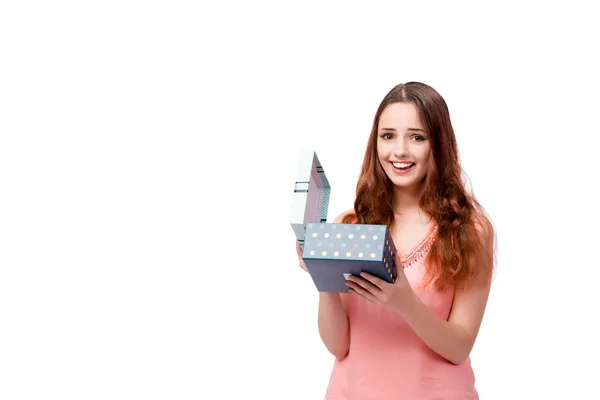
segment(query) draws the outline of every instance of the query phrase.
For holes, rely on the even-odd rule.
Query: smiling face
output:
[[[379,161],[386,174],[396,187],[411,190],[418,190],[427,172],[431,148],[429,135],[421,122],[417,106],[411,103],[392,103],[385,108],[380,117],[377,134],[377,152]]]

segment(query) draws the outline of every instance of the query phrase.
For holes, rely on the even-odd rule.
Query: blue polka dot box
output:
[[[348,287],[344,284],[349,274],[358,275],[362,272],[368,272],[388,282],[394,283],[397,275],[394,260],[396,249],[390,235],[389,229],[383,225],[320,223],[307,223],[302,258],[319,292],[348,292]]]
[[[303,259],[318,290],[322,292],[348,292],[348,287],[344,284],[349,274],[358,275],[362,272],[368,272],[389,282],[394,282],[396,277],[393,255],[396,251],[386,225],[346,224],[327,223],[327,217],[331,187],[321,163],[313,150],[305,150],[300,153],[297,176],[294,184],[293,201],[291,211],[291,225],[297,240],[303,250]]]

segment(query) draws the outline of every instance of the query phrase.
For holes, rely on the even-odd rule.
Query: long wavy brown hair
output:
[[[388,105],[399,102],[414,104],[418,109],[422,123],[429,134],[431,151],[427,172],[421,187],[420,207],[435,219],[438,225],[437,237],[426,259],[425,285],[435,281],[435,287],[441,290],[491,279],[495,256],[495,233],[490,219],[472,193],[468,193],[461,177],[468,179],[460,164],[457,143],[446,102],[438,92],[428,85],[418,82],[410,82],[396,85],[383,99],[376,112],[368,142],[357,186],[353,212],[346,214],[342,219],[341,223],[380,224],[394,227],[394,185],[383,170],[377,155],[377,135],[380,116]]]

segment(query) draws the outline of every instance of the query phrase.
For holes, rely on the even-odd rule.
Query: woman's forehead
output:
[[[394,103],[387,106],[383,111],[380,117],[378,129],[382,129],[386,128],[398,130],[407,130],[411,128],[416,129],[423,129],[418,108],[413,103]]]

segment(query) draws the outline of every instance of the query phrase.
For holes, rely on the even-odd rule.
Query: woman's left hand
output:
[[[373,275],[364,272],[357,276],[353,275],[349,276],[346,284],[349,288],[349,291],[371,302],[399,312],[407,305],[410,297],[414,294],[402,267],[398,259],[396,259],[397,271],[397,277],[395,283],[390,283]]]

